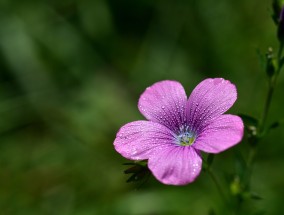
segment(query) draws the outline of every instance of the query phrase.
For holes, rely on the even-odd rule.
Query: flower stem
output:
[[[261,136],[264,130],[269,110],[272,98],[274,91],[274,87],[275,83],[273,82],[276,82],[271,80],[269,83],[269,89],[267,94],[267,98],[266,99],[263,113],[260,123],[260,128],[259,126],[260,132]]]
[[[281,42],[279,48],[277,56],[277,68],[273,76],[269,78],[269,82],[268,90],[264,106],[263,114],[262,115],[259,122],[258,133],[258,137],[255,141],[253,145],[251,145],[250,150],[248,155],[247,166],[248,175],[248,179],[245,185],[247,188],[250,187],[250,184],[253,166],[254,161],[257,151],[257,147],[258,143],[263,137],[265,133],[267,120],[270,107],[275,87],[276,87],[277,79],[283,65],[282,60],[282,54],[284,46],[284,43]],[[236,214],[238,214],[238,210],[241,206],[242,202],[239,201],[237,206],[236,207]]]
[[[279,74],[282,68],[283,64],[281,64],[281,60],[284,44],[282,43],[280,43],[280,45],[277,56],[277,63],[278,67],[276,71],[275,72],[274,76],[270,77],[269,82],[269,87],[267,95],[265,102],[264,108],[262,116],[260,120],[259,129],[259,138],[257,139],[255,144],[251,148],[249,154],[247,163],[249,171],[252,171],[253,161],[254,163],[254,158],[256,154],[256,148],[257,144],[262,137],[266,127],[266,123],[269,111],[269,110],[273,95],[277,80]]]
[[[207,171],[212,180],[216,186],[217,189],[221,197],[224,201],[225,202],[227,203],[227,199],[223,190],[220,182],[215,174],[211,169],[212,168],[208,168]]]
[[[253,164],[254,159],[256,152],[256,147],[251,147],[250,151],[249,152],[247,164],[248,168],[251,168]]]
[[[263,113],[262,117],[260,121],[259,129],[261,136],[263,132],[264,131],[267,118],[271,102],[276,84],[278,76],[282,68],[281,60],[283,49],[283,43],[280,43],[280,45],[277,56],[277,61],[278,67],[276,71],[274,76],[269,79],[269,87],[266,99]]]

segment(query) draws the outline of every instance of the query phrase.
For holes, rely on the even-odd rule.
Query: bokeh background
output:
[[[50,215],[133,214],[146,215],[163,214],[213,214],[212,209],[220,213],[222,203],[212,181],[205,172],[195,182],[184,187],[164,186],[151,177],[148,181],[140,186],[134,183],[126,183],[128,176],[123,174],[125,160],[113,149],[113,141],[118,130],[125,123],[143,118],[137,108],[138,98],[145,88],[157,81],[168,79],[177,80],[183,84],[188,94],[202,80],[209,77],[221,77],[231,80],[238,87],[238,100],[229,113],[244,113],[260,118],[267,90],[266,75],[259,60],[259,52],[265,53],[269,46],[277,48],[274,25],[271,19],[271,1],[242,0],[236,1],[218,0],[195,1],[191,0],[166,1],[136,0],[44,0],[40,1],[32,0],[19,1],[11,0],[0,0],[0,215]],[[261,143],[254,168],[252,187],[264,199],[249,202],[249,207],[259,214],[281,214],[284,210],[283,127],[270,132]],[[245,140],[240,145],[217,156],[212,167],[222,180],[235,171],[234,157],[238,154],[247,155],[248,146]],[[284,74],[281,73],[269,115],[270,123],[284,116],[283,110],[284,106],[283,90]]]

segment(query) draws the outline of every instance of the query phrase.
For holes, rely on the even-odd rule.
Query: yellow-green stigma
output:
[[[177,136],[177,144],[183,146],[189,146],[193,144],[195,140],[195,135],[193,133],[189,132],[184,132]]]

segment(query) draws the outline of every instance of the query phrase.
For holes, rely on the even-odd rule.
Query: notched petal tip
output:
[[[222,87],[218,90],[227,90],[236,95],[237,98],[237,89],[235,85],[236,84],[234,84],[229,80],[227,80],[223,78],[209,78],[204,80],[199,84],[196,86],[203,85],[204,88],[206,84],[209,88],[209,85],[208,83],[212,82],[215,87],[217,86],[219,86]],[[211,89],[214,90],[214,89],[215,88]]]
[[[166,81],[161,81],[154,84],[146,89],[142,94],[139,99],[138,104],[138,109],[145,117],[147,119],[154,122],[157,122],[173,130],[174,130],[178,127],[184,122],[185,118],[185,109],[187,98],[185,91],[183,87],[179,82],[170,80],[164,80]]]
[[[195,87],[188,100],[186,108],[187,118],[187,122],[198,132],[209,121],[211,121],[218,117],[227,111],[235,102],[237,98],[237,91],[236,86],[229,81],[222,78],[210,78],[203,81]]]

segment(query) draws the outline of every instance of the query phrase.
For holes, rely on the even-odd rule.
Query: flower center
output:
[[[189,129],[188,126],[182,126],[179,133],[176,137],[176,144],[182,146],[189,146],[193,144],[196,138],[196,134]]]
[[[192,145],[195,140],[195,135],[189,132],[185,132],[185,133],[178,135],[178,145],[185,146]]]

